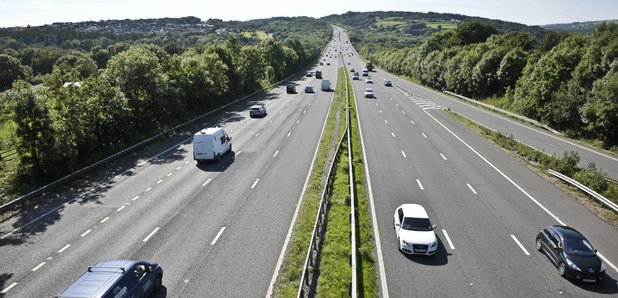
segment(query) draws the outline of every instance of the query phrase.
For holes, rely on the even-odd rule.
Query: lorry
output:
[[[373,71],[374,69],[373,65],[371,61],[368,61],[366,64],[366,69],[369,71]]]
[[[320,70],[316,70],[315,73],[315,78],[318,79],[322,79],[322,72]]]
[[[222,155],[232,150],[231,138],[221,127],[212,127],[203,129],[193,135],[193,150],[194,160],[196,160],[198,164],[207,161],[219,161]]]

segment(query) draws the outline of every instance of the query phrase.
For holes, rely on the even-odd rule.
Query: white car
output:
[[[373,82],[372,78],[367,78],[366,81],[366,83],[371,84],[373,84]]]
[[[421,205],[415,204],[404,204],[396,209],[394,216],[394,228],[396,233],[399,249],[403,252],[407,254],[428,255],[432,255],[436,253],[438,245],[437,238],[434,231],[436,226],[431,224],[426,211]]]
[[[373,89],[371,88],[365,88],[365,90],[364,94],[365,98],[373,98],[374,96]]]
[[[251,107],[249,113],[251,118],[258,117],[264,117],[267,115],[265,107],[262,105],[255,105]]]

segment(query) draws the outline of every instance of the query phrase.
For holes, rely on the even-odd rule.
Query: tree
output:
[[[594,137],[603,140],[606,146],[612,146],[618,144],[618,113],[618,71],[613,71],[603,78],[596,81],[587,101],[581,108],[581,114],[583,121],[586,125],[586,130]]]
[[[526,65],[528,56],[522,49],[517,47],[511,50],[504,56],[500,62],[500,65],[497,72],[497,77],[500,83],[500,93],[504,93],[507,88],[514,88],[517,81],[521,76],[523,70]]]
[[[487,40],[490,36],[498,33],[497,29],[492,25],[478,20],[474,20],[460,25],[456,28],[453,37],[452,36],[454,44],[465,45],[483,42]]]
[[[10,56],[6,54],[0,54],[0,91],[10,88],[12,83],[18,79],[27,80],[32,76],[32,71],[29,67],[23,66],[17,58]]]
[[[498,49],[494,48],[484,53],[479,61],[473,69],[472,74],[472,87],[474,91],[473,93],[478,96],[483,97],[494,95],[499,91],[498,71],[504,55],[503,49]]]

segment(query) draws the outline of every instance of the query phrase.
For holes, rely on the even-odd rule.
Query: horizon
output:
[[[618,19],[618,1],[606,0],[594,0],[583,2],[572,0],[521,0],[516,3],[508,0],[479,1],[423,0],[388,0],[378,3],[371,0],[342,1],[314,0],[308,10],[305,6],[290,6],[287,2],[278,0],[263,0],[256,6],[247,5],[244,0],[229,0],[224,3],[219,2],[192,0],[177,0],[170,6],[168,2],[163,0],[115,0],[86,2],[78,0],[24,0],[20,1],[0,0],[3,9],[0,13],[0,27],[18,27],[50,25],[54,23],[81,22],[132,19],[130,20],[147,19],[174,18],[194,16],[204,21],[212,18],[227,21],[245,21],[259,19],[266,19],[280,16],[293,17],[310,17],[318,19],[330,15],[340,15],[350,11],[357,12],[390,11],[449,13],[519,23],[527,25],[544,25],[611,20]]]

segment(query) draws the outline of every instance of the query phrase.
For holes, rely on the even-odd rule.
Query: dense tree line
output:
[[[499,97],[505,101],[505,107],[547,124],[572,136],[601,140],[608,147],[618,145],[618,46],[618,25],[614,23],[603,23],[590,35],[571,35],[567,33],[549,32],[539,39],[526,32],[510,32],[502,35],[490,24],[474,21],[459,26],[455,29],[435,33],[417,46],[402,49],[382,48],[370,54],[365,46],[362,51],[382,67],[393,72],[416,78],[422,83],[441,90],[445,89],[459,94],[478,98]]]
[[[271,38],[258,43],[242,44],[231,35],[224,42],[188,47],[175,43],[181,36],[163,43],[119,42],[93,47],[88,53],[82,49],[64,50],[53,47],[25,47],[17,49],[5,49],[0,56],[0,100],[0,128],[12,138],[8,141],[17,151],[17,158],[12,162],[0,161],[2,172],[0,191],[5,194],[13,192],[21,187],[25,190],[32,186],[70,172],[154,133],[182,122],[189,118],[231,101],[281,79],[297,71],[315,59],[317,46],[323,47],[329,39],[331,27],[324,25],[303,42],[290,37],[295,33],[288,33],[285,40]]]

